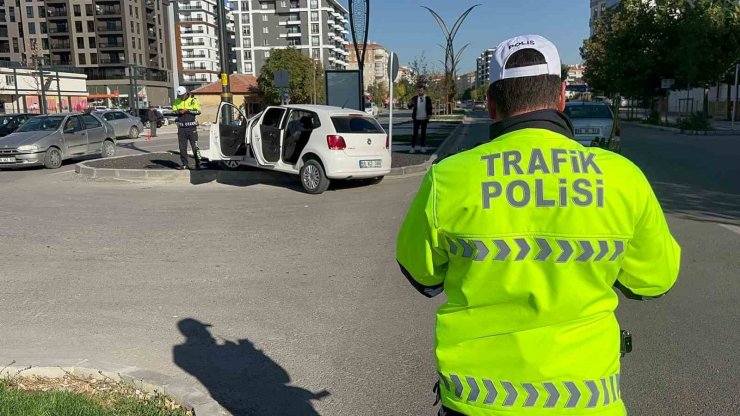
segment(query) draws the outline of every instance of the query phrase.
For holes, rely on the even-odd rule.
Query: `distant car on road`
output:
[[[619,153],[621,152],[621,131],[616,125],[614,115],[610,107],[606,103],[598,102],[572,101],[567,103],[564,112],[572,120],[576,140],[585,146],[602,147],[613,151]]]
[[[245,120],[240,109],[230,104],[222,103],[217,114],[217,122],[211,126],[209,150],[202,150],[202,155],[212,161],[221,161],[226,168],[237,168],[241,165],[256,167],[297,175],[305,191],[312,194],[319,194],[327,190],[331,180],[365,179],[370,183],[378,183],[391,171],[391,155],[388,137],[381,125],[371,115],[355,110],[329,106],[303,105],[273,106],[252,118],[240,123],[232,123],[231,120]],[[233,115],[230,120],[223,120],[225,106]]]
[[[30,118],[37,114],[25,113],[14,113],[10,114],[0,115],[0,138],[12,133],[25,122]]]
[[[150,127],[149,114],[149,109],[139,109],[138,112],[139,118],[143,124],[144,127],[148,129]],[[163,127],[164,123],[164,117],[161,112],[158,112],[157,124],[157,128]]]
[[[100,117],[113,127],[116,138],[123,138],[136,139],[145,127],[139,118],[119,110],[111,110],[109,111],[97,111],[93,113]]]
[[[31,118],[13,133],[0,139],[0,168],[35,166],[40,165],[50,169],[60,168],[64,159],[94,154],[98,154],[104,157],[111,157],[115,155],[116,150],[114,130],[110,125],[94,114],[67,113],[36,116]]]
[[[374,102],[366,102],[364,106],[365,110],[366,113],[374,117],[377,117],[379,113],[379,110],[377,106]]]
[[[487,108],[487,106],[485,102],[483,101],[475,101],[472,106],[472,109],[475,111],[485,111]]]
[[[172,106],[157,106],[156,108],[158,112],[164,116],[164,117],[171,116],[175,116],[176,114],[172,108]]]

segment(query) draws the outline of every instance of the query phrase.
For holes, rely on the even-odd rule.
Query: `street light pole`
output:
[[[217,5],[218,8],[219,24],[220,61],[221,73],[222,93],[221,94],[222,102],[232,103],[232,95],[230,89],[228,72],[229,66],[229,61],[228,57],[229,53],[227,42],[227,31],[226,8],[223,0],[218,0]]]
[[[740,68],[740,63],[736,63],[735,86],[735,95],[733,103],[732,124],[732,130],[736,129],[735,128],[735,124],[736,118],[738,111],[737,107],[738,99],[738,95],[740,92],[740,87],[738,84],[739,80]]]

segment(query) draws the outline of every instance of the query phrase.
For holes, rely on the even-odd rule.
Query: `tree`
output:
[[[270,57],[266,60],[258,78],[258,85],[262,99],[265,105],[279,104],[282,100],[281,95],[282,91],[274,86],[274,75],[277,71],[284,70],[290,72],[290,78],[288,90],[291,104],[304,104],[311,103],[315,93],[318,103],[324,103],[324,78],[322,65],[304,54],[300,50],[293,48],[286,49],[272,49]]]
[[[566,81],[568,77],[569,73],[569,69],[570,69],[569,65],[563,64],[561,64],[561,77],[562,81]]]
[[[368,93],[373,97],[373,101],[378,107],[382,107],[384,104],[386,99],[388,98],[389,92],[384,82],[378,83],[376,79],[373,84],[368,88]]]

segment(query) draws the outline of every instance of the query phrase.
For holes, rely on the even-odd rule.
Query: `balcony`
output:
[[[66,25],[48,25],[48,33],[51,34],[56,35],[69,34],[69,27]]]
[[[123,41],[119,41],[121,42],[99,42],[97,46],[101,49],[121,49],[125,47],[125,45]]]
[[[183,68],[185,70],[191,71],[198,70],[207,70],[207,68],[204,63],[201,65],[184,65]]]
[[[207,21],[203,18],[184,17],[181,17],[179,20],[182,22],[205,22]]]
[[[125,58],[126,57],[101,57],[98,62],[102,65],[113,65],[124,64],[126,63]]]
[[[104,16],[117,16],[121,14],[121,8],[117,6],[97,6],[96,9],[95,15],[99,17]]]
[[[51,60],[51,64],[55,66],[72,66],[73,64],[71,60],[72,59],[66,58],[67,59],[59,58],[52,58]]]
[[[68,40],[56,40],[52,39],[49,43],[50,49],[58,50],[61,49],[71,49],[71,42]]]
[[[202,29],[196,29],[198,30],[191,29],[189,30],[184,30],[180,33],[183,35],[199,34],[203,34],[207,32],[206,31]]]
[[[204,46],[205,46],[205,42],[203,41],[192,41],[190,42],[183,42],[182,45],[184,47]]]
[[[46,9],[47,15],[48,20],[52,20],[56,18],[64,18],[68,17],[68,10],[65,6],[65,8],[52,8],[50,7]]]
[[[147,0],[145,3],[145,7],[148,9],[155,9],[155,1],[153,0]]]
[[[109,22],[106,24],[101,24],[97,25],[97,32],[99,33],[114,32],[122,32],[123,30],[122,25],[118,22]]]
[[[147,34],[149,39],[157,39],[156,31],[155,31],[152,29],[148,30],[147,29]]]
[[[10,49],[9,45],[2,45],[4,46],[0,46],[0,53],[10,53]]]
[[[185,54],[183,55],[183,59],[199,59],[206,58],[206,54],[204,53],[200,53],[194,54],[196,53],[192,53],[190,54]]]

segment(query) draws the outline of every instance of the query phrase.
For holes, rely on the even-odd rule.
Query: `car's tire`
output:
[[[220,161],[220,166],[225,170],[239,170],[240,168],[240,163],[237,161],[229,160],[225,160],[227,161]]]
[[[310,194],[320,194],[326,191],[330,185],[330,181],[326,176],[323,166],[316,159],[308,159],[303,165],[300,170],[299,175],[300,181],[305,191]]]
[[[111,140],[105,140],[102,145],[101,148],[101,157],[103,158],[107,158],[114,157],[116,152],[116,148],[114,142]]]
[[[385,176],[378,176],[380,177],[373,178],[366,180],[367,185],[371,185],[370,186],[379,184],[383,181],[384,177]]]
[[[137,126],[132,126],[130,129],[128,137],[131,139],[137,139],[140,133],[140,132]]]
[[[57,169],[61,167],[63,159],[61,151],[55,147],[50,147],[46,152],[44,159],[44,167],[48,169]]]

